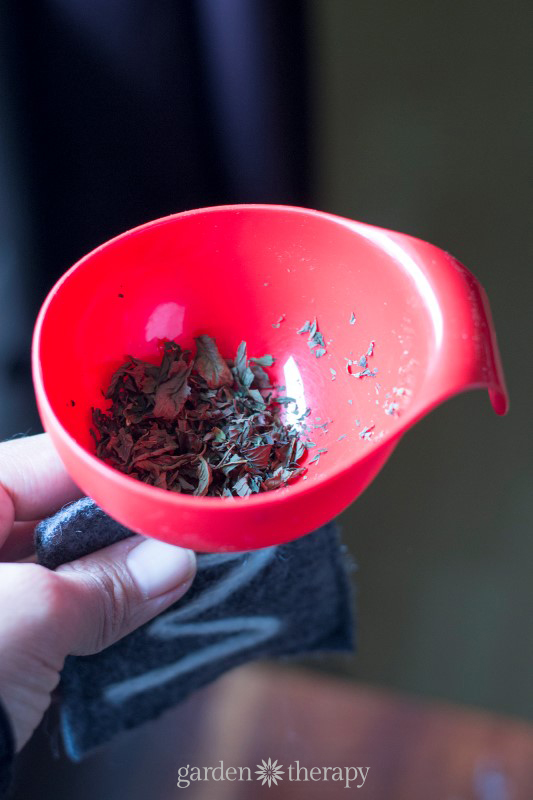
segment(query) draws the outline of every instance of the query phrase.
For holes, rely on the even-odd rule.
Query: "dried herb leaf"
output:
[[[233,377],[229,368],[226,362],[221,356],[216,345],[215,340],[205,334],[195,338],[197,349],[197,353],[194,364],[195,370],[206,380],[207,384],[211,388],[216,388],[233,383]]]
[[[271,388],[270,380],[268,375],[262,367],[262,366],[256,363],[252,363],[250,368],[253,373],[255,377],[255,381],[260,389],[267,388]]]
[[[198,496],[202,496],[206,495],[212,478],[212,472],[211,468],[207,462],[203,457],[200,457],[197,470],[198,484],[193,493]]]
[[[247,351],[246,342],[242,341],[238,347],[234,363],[234,366],[237,376],[241,381],[247,366]]]
[[[250,362],[261,367],[270,367],[274,364],[275,360],[272,355],[267,354],[259,358],[249,358]]]
[[[154,416],[171,420],[180,412],[191,392],[188,382],[188,379],[191,369],[182,361],[172,363],[169,372],[169,379],[158,386],[155,395],[155,404],[153,412]]]
[[[245,496],[251,494],[251,489],[249,485],[248,480],[249,480],[247,475],[243,475],[235,482],[232,488],[234,493],[240,496]]]

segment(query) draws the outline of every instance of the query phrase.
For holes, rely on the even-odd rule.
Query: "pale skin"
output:
[[[48,707],[66,656],[94,654],[115,642],[177,601],[190,587],[196,571],[196,559],[191,551],[139,536],[134,536],[51,571],[34,562],[33,533],[36,523],[82,495],[65,470],[48,436],[42,434],[0,443],[0,699],[10,719],[15,737],[17,752],[28,741]]]

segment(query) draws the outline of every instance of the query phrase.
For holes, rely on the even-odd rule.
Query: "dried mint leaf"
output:
[[[198,480],[198,485],[193,493],[199,496],[203,496],[207,494],[208,488],[212,478],[212,469],[204,458],[200,457],[197,470]]]
[[[197,350],[194,366],[199,375],[204,378],[210,388],[218,388],[224,385],[231,385],[233,381],[231,372],[227,364],[218,351],[215,340],[205,334],[195,338]]]
[[[187,381],[191,371],[191,366],[187,366],[185,362],[180,360],[171,364],[169,369],[168,380],[158,386],[155,395],[155,404],[153,412],[155,417],[161,417],[165,419],[172,420],[181,411],[191,391]]]

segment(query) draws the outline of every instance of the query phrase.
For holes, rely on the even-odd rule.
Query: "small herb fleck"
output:
[[[359,436],[361,439],[368,440],[373,436],[373,430],[375,426],[376,425],[372,424],[368,426],[366,426],[360,431]]]
[[[283,405],[287,405],[291,403],[296,403],[296,400],[293,398],[285,396],[281,397],[274,398],[274,402]]]
[[[375,377],[378,371],[376,368],[373,370],[368,369],[370,368],[366,368],[361,371],[355,373],[351,373],[353,377],[357,378],[370,377]]]
[[[326,420],[326,421],[320,424],[315,424],[313,427],[316,429],[323,429],[327,427],[329,423],[333,420]],[[320,420],[320,417],[317,417],[318,420]]]

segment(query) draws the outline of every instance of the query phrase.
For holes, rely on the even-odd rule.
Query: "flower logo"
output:
[[[281,764],[278,766],[277,760],[272,763],[269,757],[268,762],[262,761],[262,766],[258,765],[256,772],[258,776],[257,780],[262,780],[262,786],[267,782],[270,789],[271,783],[277,784],[277,780],[283,780],[282,776],[284,772],[281,768]]]

